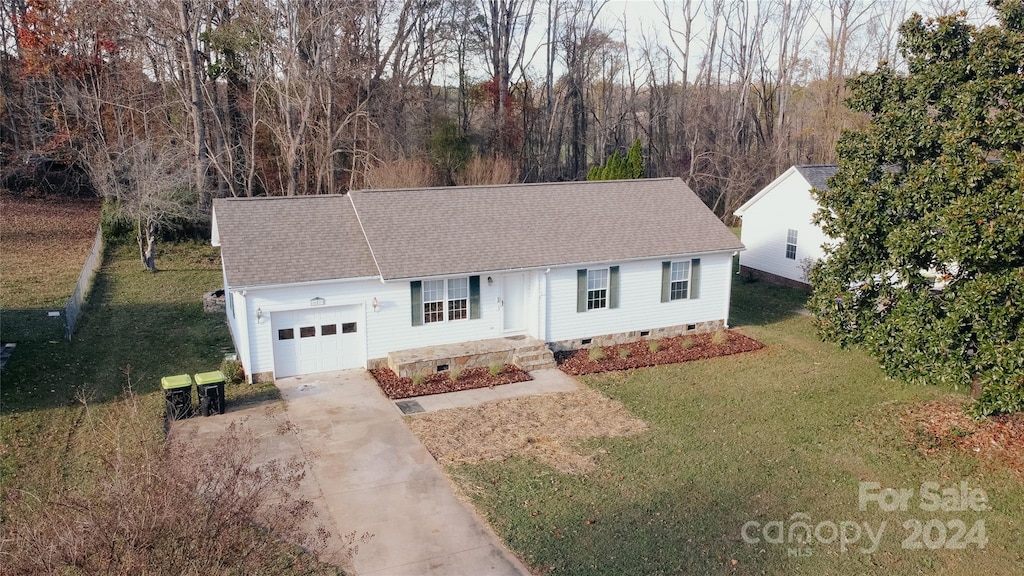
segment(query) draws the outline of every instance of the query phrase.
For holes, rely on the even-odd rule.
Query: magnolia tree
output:
[[[1024,0],[991,1],[998,14],[998,24],[979,28],[968,24],[962,15],[925,20],[916,15],[902,25],[900,47],[909,67],[905,74],[886,65],[851,79],[848,106],[871,117],[866,128],[845,133],[838,144],[839,168],[828,189],[818,192],[819,222],[830,236],[839,240],[810,275],[814,291],[809,303],[823,337],[844,344],[862,344],[879,359],[889,375],[911,382],[970,386],[977,400],[972,409],[976,416],[1024,410]]]

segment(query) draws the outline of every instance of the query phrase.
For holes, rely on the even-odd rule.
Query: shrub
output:
[[[726,344],[729,340],[729,336],[727,332],[723,330],[719,330],[712,334],[711,339],[712,344],[717,345],[721,345]]]
[[[227,383],[237,384],[243,381],[245,376],[243,368],[240,362],[236,360],[225,359],[220,366],[220,370],[225,377]]]
[[[656,340],[648,340],[648,348],[651,353],[656,353],[661,349],[662,345],[660,340],[654,339]]]
[[[607,356],[603,348],[599,346],[596,346],[589,349],[588,354],[588,359],[591,361],[598,361],[603,360]]]
[[[457,381],[461,377],[462,373],[462,368],[458,367],[453,367],[448,372],[449,379],[453,382]]]
[[[290,570],[325,573],[308,554],[280,541],[285,539],[314,553],[325,552],[329,534],[322,525],[309,533],[303,527],[314,514],[310,502],[294,496],[306,469],[301,457],[258,463],[256,444],[244,424],[233,424],[222,434],[198,447],[188,437],[165,445],[138,441],[149,434],[154,413],[129,391],[126,398],[99,422],[87,417],[82,426],[95,426],[105,431],[104,444],[111,446],[109,456],[98,461],[97,480],[77,488],[61,487],[37,500],[12,489],[4,502],[3,550],[5,573],[30,574],[234,574],[279,573],[291,563]],[[341,554],[350,558],[363,537],[344,536]],[[280,426],[281,433],[293,433],[293,427]]]
[[[685,337],[680,340],[679,344],[679,348],[683,350],[687,350],[693,348],[695,345],[694,339],[690,337]]]
[[[504,365],[500,363],[493,363],[489,365],[488,370],[491,376],[497,376],[501,374],[504,370]]]
[[[623,346],[618,349],[618,356],[623,359],[628,358],[631,353],[631,349],[627,346]]]

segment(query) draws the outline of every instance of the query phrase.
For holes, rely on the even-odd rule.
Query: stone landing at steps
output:
[[[552,352],[544,342],[527,336],[510,336],[498,338],[403,350],[389,353],[387,359],[387,366],[401,377],[410,377],[416,374],[430,374],[450,369],[485,368],[493,364],[514,364],[525,371],[552,368],[556,366]]]

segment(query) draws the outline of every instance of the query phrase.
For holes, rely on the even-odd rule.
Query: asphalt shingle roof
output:
[[[677,178],[554,183],[349,192],[383,279],[406,278],[624,260],[715,251],[743,249],[741,243],[682,181]]]
[[[811,185],[814,189],[825,190],[828,188],[827,179],[836,174],[838,167],[835,165],[799,165],[795,167],[800,173]]]
[[[229,286],[245,286],[377,276],[378,272],[349,199],[341,195],[320,196],[216,199],[214,203],[214,212],[222,249],[222,256]]]
[[[233,287],[377,276],[387,280],[660,257],[742,249],[742,244],[679,178],[642,180],[353,191],[347,195],[278,197],[215,200],[214,211],[228,282]]]

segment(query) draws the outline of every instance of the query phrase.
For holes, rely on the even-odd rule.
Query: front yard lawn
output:
[[[596,469],[582,474],[565,473],[521,455],[501,462],[447,465],[447,469],[508,545],[540,573],[569,574],[1009,574],[1024,564],[1024,486],[1004,462],[984,460],[961,450],[921,451],[902,423],[908,411],[924,402],[961,400],[964,394],[888,381],[872,359],[860,350],[842,350],[817,339],[809,317],[800,314],[804,293],[736,279],[732,325],[767,346],[761,352],[584,377],[582,382],[623,403],[633,415],[647,422],[650,429],[635,435],[587,440],[586,447],[600,454]],[[943,488],[984,489],[987,510],[933,511],[919,491],[929,481]],[[860,482],[871,482],[866,491],[888,488],[912,490],[905,510],[884,511],[874,502],[859,506]],[[791,527],[800,520],[821,531],[804,547],[789,538]],[[772,543],[778,533],[762,531],[768,525],[782,528],[784,543]],[[985,545],[981,550],[976,528],[984,527]],[[879,540],[873,551],[866,529]],[[845,529],[845,543],[831,531]]]

